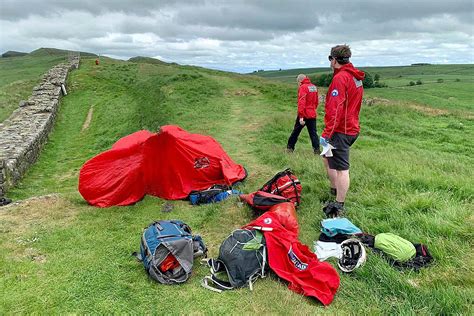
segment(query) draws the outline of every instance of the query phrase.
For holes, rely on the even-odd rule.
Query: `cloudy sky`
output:
[[[418,62],[443,63],[474,63],[473,41],[474,19],[473,0],[420,0],[404,1],[384,0],[316,1],[242,0],[222,1],[196,0],[190,1],[124,0],[0,0],[0,51],[14,50],[28,52],[41,47],[51,47],[92,52],[117,58],[124,59],[139,55],[159,58],[166,61],[240,72],[248,72],[258,69],[279,69],[328,66],[327,56],[331,46],[346,43],[351,46],[353,54],[352,62],[359,66],[388,65],[405,65]]]

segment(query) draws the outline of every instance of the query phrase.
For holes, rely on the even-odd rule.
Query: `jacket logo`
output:
[[[206,157],[198,157],[200,158],[195,158],[194,164],[194,168],[197,169],[201,169],[209,167],[210,163],[209,159]]]
[[[303,263],[296,255],[293,251],[292,248],[292,246],[291,245],[288,254],[288,256],[290,260],[298,270],[302,271],[306,270],[308,265],[307,263]]]
[[[266,223],[267,225],[272,223],[272,219],[270,218],[265,218],[264,221],[265,225]]]
[[[313,85],[312,85],[308,86],[309,93],[310,92],[317,92],[317,87]]]
[[[353,78],[354,82],[356,86],[356,88],[358,88],[362,86],[363,84],[362,80],[357,80],[354,76]]]
[[[339,93],[337,89],[334,89],[333,91],[332,89],[331,96],[335,97],[338,96]]]

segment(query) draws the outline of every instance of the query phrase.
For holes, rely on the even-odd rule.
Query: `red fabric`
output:
[[[318,105],[318,94],[316,86],[312,84],[309,78],[305,78],[301,83],[298,92],[298,118],[307,118],[309,119],[316,118],[317,114],[316,110]]]
[[[182,199],[187,197],[192,190],[204,190],[215,184],[223,184],[230,185],[245,178],[246,174],[242,165],[237,164],[227,155],[218,142],[209,136],[188,133],[177,126],[169,125],[161,128],[159,133],[155,134],[148,131],[140,131],[127,136],[116,142],[111,149],[87,161],[81,169],[79,179],[79,190],[81,194],[90,204],[101,207],[132,204],[142,199],[146,193],[166,199]]]
[[[176,268],[180,266],[180,265],[175,256],[173,256],[170,252],[165,259],[162,262],[159,267],[160,271],[164,273],[165,272]]]
[[[336,270],[328,262],[320,262],[317,258],[315,254],[310,251],[308,247],[298,241],[298,226],[295,227],[294,216],[289,216],[284,211],[276,212],[270,210],[246,226],[247,227],[262,227],[267,229],[271,228],[272,231],[262,230],[265,237],[268,253],[268,260],[270,268],[280,277],[289,282],[288,288],[297,293],[314,297],[326,306],[332,302],[340,284],[340,279]],[[282,208],[284,204],[280,204],[274,207]]]
[[[295,233],[298,237],[299,233],[299,227],[297,219],[296,209],[294,204],[290,202],[286,202],[273,206],[269,211],[273,213],[277,216],[280,223],[286,229]]]
[[[277,195],[287,198],[291,201],[299,205],[301,201],[301,197],[302,187],[300,182],[298,178],[292,173],[285,173],[285,174],[276,179],[276,181],[267,185],[265,185],[259,190],[266,192]]]
[[[326,126],[321,136],[328,139],[336,132],[348,135],[356,135],[360,132],[359,117],[363,94],[362,80],[364,79],[365,73],[357,69],[350,63],[349,63],[334,71],[334,76],[326,96],[325,115],[324,121]]]
[[[288,199],[282,196],[269,193],[262,191],[259,191],[248,194],[242,194],[239,196],[242,201],[247,203],[251,207],[256,210],[263,211],[268,211],[272,207],[277,204],[288,202]]]

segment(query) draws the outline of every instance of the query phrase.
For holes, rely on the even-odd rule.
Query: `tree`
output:
[[[363,87],[366,88],[373,88],[374,86],[374,81],[370,73],[366,72],[365,71],[365,76],[363,82]]]
[[[415,82],[414,81],[410,81],[409,84],[409,86],[414,86],[415,84]]]
[[[379,74],[375,74],[374,79],[374,81],[378,82],[380,79],[380,75]]]
[[[333,75],[332,73],[328,73],[326,74],[322,74],[318,76],[315,75],[315,76],[310,77],[311,82],[317,86],[322,87],[329,87],[333,77]]]
[[[419,79],[416,81],[416,85],[421,85],[422,83],[423,82]]]

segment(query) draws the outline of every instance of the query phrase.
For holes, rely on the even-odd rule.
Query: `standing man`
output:
[[[339,45],[331,48],[331,53],[328,57],[330,62],[331,67],[334,71],[334,75],[326,96],[325,113],[325,127],[321,137],[321,145],[324,147],[330,144],[334,147],[331,154],[325,155],[323,159],[331,185],[331,192],[335,197],[335,202],[329,202],[323,210],[327,215],[332,214],[337,214],[343,211],[345,199],[350,185],[349,168],[349,150],[351,146],[356,140],[360,132],[359,117],[363,94],[363,86],[364,72],[357,69],[350,63],[351,51],[349,46],[345,45]]]
[[[299,85],[298,94],[298,113],[293,130],[288,140],[287,147],[287,152],[293,152],[300,133],[306,124],[311,141],[314,153],[319,154],[320,153],[319,146],[319,141],[316,129],[316,120],[317,114],[316,110],[318,105],[318,94],[317,87],[311,83],[310,79],[303,74],[299,74],[297,77],[297,81]]]

